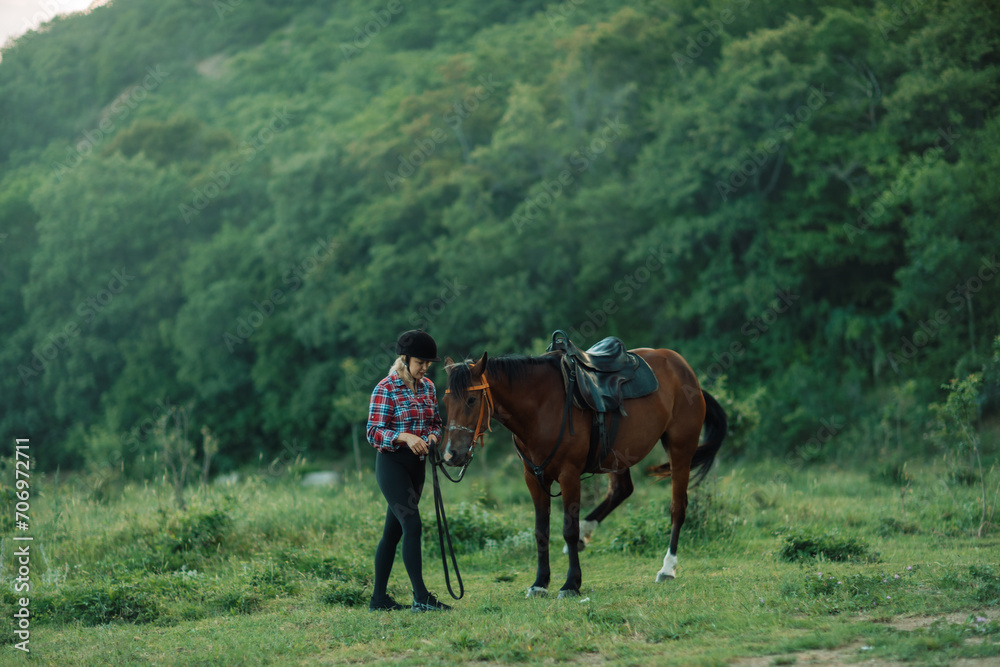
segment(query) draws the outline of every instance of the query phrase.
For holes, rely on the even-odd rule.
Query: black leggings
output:
[[[389,577],[392,568],[397,546],[402,537],[402,556],[415,598],[421,598],[428,593],[422,577],[421,536],[422,527],[418,506],[425,478],[425,462],[407,448],[391,453],[377,452],[375,469],[377,482],[388,503],[383,535],[375,553],[374,597],[385,596]]]

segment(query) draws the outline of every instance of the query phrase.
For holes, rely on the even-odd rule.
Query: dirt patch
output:
[[[903,618],[895,620],[887,625],[901,631],[910,631],[928,627],[937,622],[942,621],[953,624],[962,624],[970,617],[970,612],[958,612],[941,616],[923,616]],[[995,620],[1000,619],[1000,610],[988,610],[976,612],[974,616]]]
[[[913,667],[911,663],[873,659],[865,660],[863,654],[866,648],[864,642],[858,641],[836,649],[813,650],[738,659],[730,663],[733,667],[771,667],[777,665],[786,665],[818,667],[835,667],[860,664],[877,667]],[[970,616],[969,612],[958,612],[939,616],[924,616],[900,618],[886,624],[894,629],[905,632],[926,628],[937,622],[945,622],[955,624],[964,623]],[[996,657],[979,659],[960,659],[951,663],[952,667],[982,667],[996,665]],[[993,620],[1000,619],[1000,610],[977,611],[976,616]],[[972,643],[982,640],[979,638],[970,638],[967,642]]]

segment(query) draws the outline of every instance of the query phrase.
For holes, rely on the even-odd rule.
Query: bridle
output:
[[[482,399],[480,405],[480,411],[475,430],[470,428],[452,423],[449,424],[448,430],[460,430],[472,433],[473,447],[478,439],[481,446],[484,446],[485,431],[481,430],[485,422],[487,431],[492,432],[490,423],[492,419],[495,408],[491,390],[484,371],[481,377],[481,383],[477,385],[468,387],[465,391],[483,391]],[[445,393],[452,393],[449,388]]]
[[[486,445],[484,441],[486,432],[492,432],[491,423],[495,410],[495,406],[490,387],[484,370],[480,384],[468,387],[465,391],[483,391],[480,403],[480,411],[475,429],[453,423],[453,420],[447,427],[448,431],[464,431],[472,434],[469,459],[463,467],[457,479],[453,479],[442,467],[442,471],[450,481],[457,482],[461,480],[474,454],[477,440],[482,448]],[[449,388],[445,393],[452,393]],[[485,424],[485,432],[483,429]]]

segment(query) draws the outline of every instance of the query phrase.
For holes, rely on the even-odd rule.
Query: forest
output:
[[[989,0],[824,1],[758,0],[371,1],[117,0],[87,13],[58,18],[3,46],[0,73],[0,427],[4,442],[30,437],[41,470],[110,471],[134,481],[161,475],[164,424],[183,412],[186,439],[215,474],[293,454],[324,461],[347,459],[366,418],[369,394],[390,367],[399,333],[421,327],[453,358],[542,353],[554,329],[566,330],[581,348],[613,334],[632,347],[665,347],[679,351],[731,414],[726,460],[772,458],[898,468],[910,459],[949,456],[964,450],[940,420],[957,403],[987,454],[996,454],[1000,317],[1000,5]],[[441,394],[445,371],[431,369]]]

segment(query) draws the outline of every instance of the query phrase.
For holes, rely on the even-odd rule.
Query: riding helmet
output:
[[[404,332],[399,338],[396,345],[396,354],[413,357],[427,361],[431,361],[436,362],[441,360],[437,356],[437,347],[435,341],[430,335],[423,331],[418,329]]]

